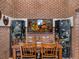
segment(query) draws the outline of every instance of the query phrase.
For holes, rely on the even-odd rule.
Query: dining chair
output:
[[[57,59],[58,58],[57,53],[57,49],[55,44],[42,44],[42,59],[46,58],[50,58]]]
[[[20,49],[21,53],[21,59],[26,58],[32,58],[36,59],[36,45],[34,44],[29,43],[27,44],[23,44],[25,45],[21,46],[21,51]]]

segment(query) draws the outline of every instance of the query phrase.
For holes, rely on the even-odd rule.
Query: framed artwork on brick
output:
[[[26,27],[28,27],[27,31],[28,33],[37,34],[42,34],[40,33],[44,34],[42,33],[46,34],[53,33],[53,20],[51,19],[30,19],[26,20],[28,21],[28,26]]]

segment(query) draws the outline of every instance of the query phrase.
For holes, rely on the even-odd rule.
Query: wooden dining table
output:
[[[20,49],[23,44],[21,43],[22,44],[13,45],[12,47],[13,55],[13,59],[16,59],[17,55],[16,57],[16,51]],[[53,44],[56,45],[56,46],[58,50],[58,59],[62,59],[62,46],[59,44]],[[36,44],[36,48],[39,49],[41,49],[42,45],[42,44]],[[51,46],[44,46],[47,48],[51,48]],[[48,43],[44,43],[47,44],[48,44]],[[29,44],[29,43],[28,42],[28,44]],[[49,43],[49,44],[50,44],[51,43]],[[43,45],[44,45],[45,44],[43,44]],[[29,48],[29,47],[28,46],[28,48]]]

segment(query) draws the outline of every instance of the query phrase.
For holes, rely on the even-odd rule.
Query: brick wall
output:
[[[75,9],[79,8],[79,0],[69,0],[68,5],[68,14],[69,16],[73,16],[75,13]]]
[[[10,16],[21,18],[56,18],[60,17],[58,18],[64,17],[73,16],[75,13],[75,9],[79,8],[79,0],[49,0],[51,1],[47,0],[5,0],[7,1],[3,0],[0,0],[0,10],[1,10],[3,14]]]
[[[72,35],[72,53],[73,59],[79,59],[79,12],[77,15],[75,11],[75,10],[79,8],[79,0],[69,0],[68,5],[68,10],[69,8],[68,13],[69,16],[74,16],[74,25]]]
[[[72,32],[73,30],[72,35],[72,55],[73,59],[79,59],[79,13],[77,14],[75,14],[74,17],[74,26]]]
[[[10,40],[9,36],[10,38],[9,34],[10,32],[8,27],[0,27],[0,59],[8,59],[9,57],[9,38]]]
[[[13,16],[13,5],[12,0],[0,0],[0,9],[2,13],[3,14],[9,16]]]
[[[67,11],[66,13],[67,7],[66,9],[67,5],[67,1],[63,0],[14,0],[14,17],[19,18],[56,18],[60,17],[58,18],[67,17]]]

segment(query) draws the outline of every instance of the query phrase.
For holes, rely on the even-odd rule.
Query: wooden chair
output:
[[[57,57],[57,50],[56,45],[52,44],[42,44],[42,59],[45,58],[52,58],[57,59],[58,55]]]
[[[26,58],[32,58],[36,59],[36,45],[35,44],[27,43],[29,44],[25,44],[22,46],[20,52],[21,50],[21,59]]]
[[[21,58],[21,53],[20,48],[21,48],[20,46],[17,50],[16,48],[16,59],[19,58]]]

